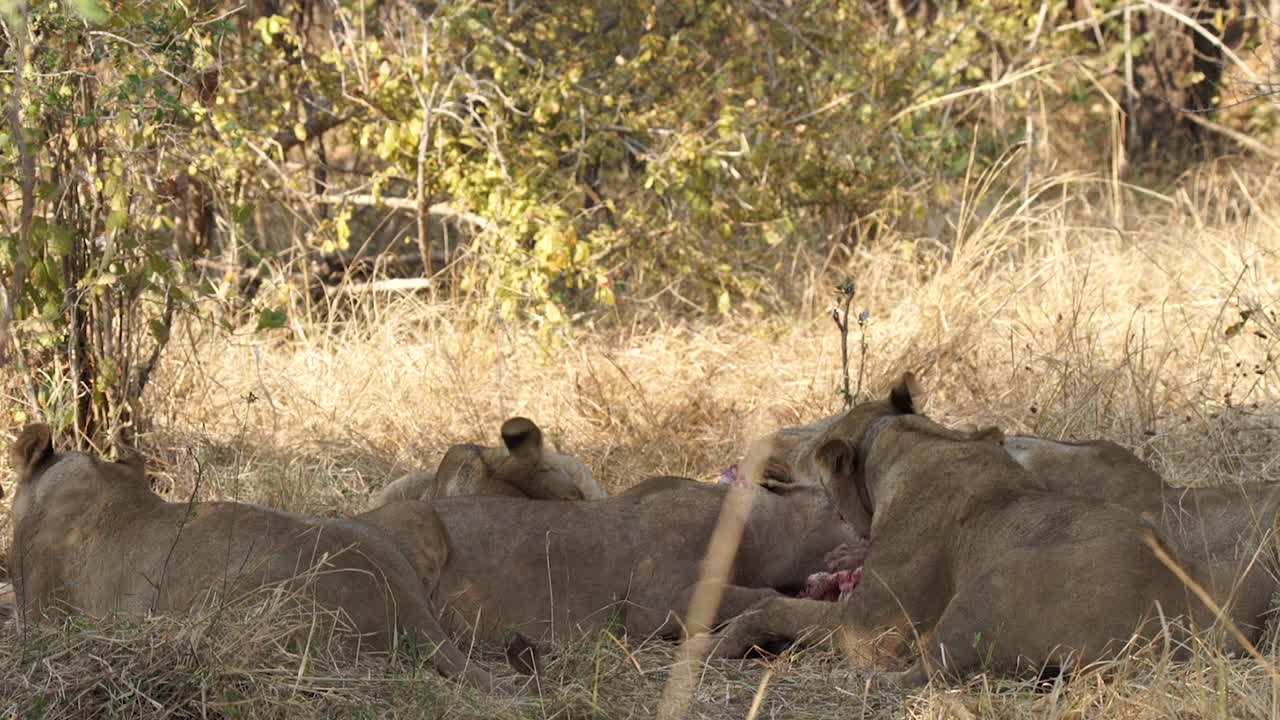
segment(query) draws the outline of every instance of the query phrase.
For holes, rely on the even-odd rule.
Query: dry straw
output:
[[[1104,436],[1136,449],[1177,486],[1280,479],[1280,378],[1276,304],[1280,297],[1280,224],[1271,169],[1250,164],[1210,165],[1183,178],[1177,192],[1159,193],[1089,176],[1040,176],[1024,192],[1017,162],[991,174],[973,176],[958,207],[939,206],[935,232],[890,236],[856,247],[822,248],[796,266],[819,268],[796,297],[827,298],[833,279],[857,275],[859,306],[867,308],[865,391],[878,395],[903,368],[917,371],[929,392],[930,412],[946,423],[996,424],[1009,431],[1075,438]],[[839,410],[840,345],[823,307],[785,317],[696,322],[642,315],[619,330],[566,335],[553,345],[530,329],[473,323],[457,307],[369,292],[353,300],[340,325],[301,318],[288,338],[194,326],[181,329],[146,398],[158,429],[145,439],[158,488],[172,499],[186,499],[203,463],[202,497],[263,502],[295,510],[335,515],[360,510],[371,492],[402,471],[431,466],[454,441],[493,442],[500,422],[513,413],[535,418],[561,449],[581,456],[613,493],[655,473],[712,479],[764,430],[811,421]],[[436,678],[420,663],[306,650],[285,638],[311,620],[248,610],[219,616],[41,627],[0,634],[0,715],[71,717],[100,715],[294,717],[324,712],[337,716],[602,718],[654,716],[678,656],[672,644],[612,636],[550,647],[535,699],[513,705],[479,700]],[[1272,677],[1256,658],[1230,659],[1206,643],[1184,664],[1142,654],[1044,693],[986,677],[957,688],[933,687],[906,695],[873,691],[834,651],[804,651],[778,663],[765,687],[759,662],[694,662],[688,718],[758,717],[1065,718],[1272,717]],[[1269,660],[1270,640],[1258,649]]]

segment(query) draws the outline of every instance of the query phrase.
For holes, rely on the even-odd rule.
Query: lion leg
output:
[[[713,653],[718,657],[740,657],[753,647],[768,647],[783,642],[811,645],[821,642],[838,631],[841,644],[859,665],[873,667],[883,654],[895,655],[904,648],[901,642],[885,644],[886,634],[898,640],[909,631],[910,623],[902,607],[884,583],[863,581],[844,602],[828,602],[784,597],[766,598],[733,620],[719,633],[720,641]]]
[[[761,601],[770,598],[778,598],[785,597],[772,588],[756,588],[732,585],[722,587],[720,600],[710,620],[710,626],[693,626],[692,621],[686,612],[687,633],[691,635],[708,632],[743,613]],[[705,586],[703,581],[684,589],[677,597],[675,607],[686,608],[692,611],[692,603],[699,589]]]
[[[785,645],[806,646],[819,644],[834,636],[855,662],[863,667],[873,667],[885,656],[897,656],[905,646],[900,640],[902,636],[901,627],[906,625],[905,617],[893,607],[887,612],[877,612],[874,619],[868,618],[856,608],[849,607],[852,602],[827,602],[779,596],[762,600],[746,612],[732,619],[718,634],[718,642],[713,652],[714,657],[742,657],[753,648],[768,649]]]
[[[724,658],[743,657],[753,648],[766,648],[774,646],[781,642],[794,642],[807,635],[807,631],[814,630],[819,634],[827,635],[842,625],[841,610],[838,603],[781,597],[764,599],[745,612],[738,615],[717,633],[717,641],[711,656]]]
[[[921,655],[905,671],[893,673],[876,673],[873,677],[873,682],[883,685],[892,685],[903,688],[915,688],[925,686],[933,674],[942,674],[953,677],[962,677],[981,668],[983,658],[979,655],[982,645],[982,628],[972,622],[972,615],[965,611],[963,604],[958,598],[952,598],[933,630],[921,638]]]
[[[683,588],[673,598],[669,608],[661,611],[629,612],[627,623],[628,633],[643,635],[652,633],[664,638],[674,638],[706,632],[730,620],[764,599],[783,596],[771,588],[755,588],[733,585],[722,586],[720,600],[710,619],[710,627],[701,625],[693,628],[688,616],[688,611],[699,589],[707,587],[708,581],[701,581]]]
[[[761,601],[770,598],[781,598],[785,596],[771,588],[755,588],[739,586],[727,586],[724,591],[713,624],[714,628],[720,626],[745,612]]]
[[[427,644],[431,664],[444,676],[452,679],[459,678],[480,691],[510,694],[514,689],[508,681],[494,677],[471,661],[451,640],[435,616],[425,599],[416,599],[401,610],[405,613],[406,627],[415,630],[418,638]]]

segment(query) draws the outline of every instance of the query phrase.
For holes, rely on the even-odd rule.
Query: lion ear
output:
[[[830,477],[847,479],[853,477],[856,471],[857,459],[857,451],[848,441],[842,438],[833,438],[824,443],[817,451],[816,460],[821,470]]]
[[[541,431],[533,421],[522,417],[515,417],[504,422],[500,431],[504,444],[512,456],[522,461],[535,463],[541,460],[543,449],[543,441]]]
[[[122,448],[119,452],[119,457],[118,462],[128,468],[135,476],[145,478],[146,472],[146,459],[140,452],[133,448]]]
[[[10,448],[9,456],[11,464],[22,472],[29,473],[49,456],[53,452],[51,427],[46,424],[40,423],[28,425],[23,430]]]
[[[891,406],[901,414],[916,414],[922,405],[925,398],[925,394],[914,374],[908,370],[891,389],[889,398]]]

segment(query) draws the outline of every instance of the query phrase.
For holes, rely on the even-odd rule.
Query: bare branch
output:
[[[5,28],[11,40],[14,58],[13,89],[10,100],[8,115],[11,134],[19,155],[21,203],[20,217],[12,283],[5,293],[3,313],[0,317],[0,360],[4,359],[6,349],[11,341],[11,327],[15,317],[16,305],[22,302],[28,271],[28,259],[31,244],[35,201],[35,172],[34,157],[25,135],[22,110],[26,104],[26,85],[25,80],[27,41],[27,9],[25,3],[20,3],[11,16],[6,14],[3,20]]]
[[[354,283],[339,287],[331,288],[337,293],[353,293],[400,292],[429,289],[436,285],[434,281],[428,278],[396,278],[361,283]]]
[[[288,128],[277,133],[274,137],[274,141],[280,148],[282,153],[286,153],[294,147],[319,136],[343,124],[355,116],[349,115],[341,116],[330,113],[323,113],[312,116],[303,126],[305,138],[299,138],[293,128]]]
[[[407,198],[381,197],[366,194],[346,194],[342,195],[319,195],[311,197],[311,201],[323,204],[338,205],[348,204],[360,206],[387,207],[393,209],[417,212],[419,209],[418,200]],[[494,230],[498,226],[492,220],[476,214],[459,210],[446,203],[436,203],[429,206],[428,211],[431,215],[456,219],[485,230]]]
[[[849,315],[850,307],[856,291],[856,282],[850,278],[837,287],[837,294],[840,304],[832,310],[832,318],[841,334],[842,380],[841,394],[846,411],[851,408],[855,399],[850,388],[849,355],[848,347]],[[859,377],[859,392],[861,384],[861,377]]]
[[[424,275],[429,277],[432,273],[430,230],[429,220],[430,212],[430,194],[427,187],[428,181],[426,175],[427,154],[433,138],[433,109],[436,104],[439,88],[438,81],[432,81],[429,94],[425,94],[419,89],[416,94],[423,113],[422,124],[418,141],[416,179],[417,209],[417,239],[422,260]],[[420,88],[428,73],[430,53],[430,28],[429,21],[423,25],[421,48],[421,77],[414,77],[415,87]]]
[[[161,320],[161,324],[164,333],[162,337],[156,338],[156,343],[150,355],[140,368],[137,377],[133,398],[141,398],[150,379],[152,373],[158,363],[159,357],[168,343],[172,328],[172,323],[175,307],[175,297],[171,287],[166,287],[165,296],[165,302]]]
[[[161,568],[159,578],[153,582],[148,580],[155,590],[150,609],[153,613],[159,606],[160,598],[170,562],[179,543],[184,529],[189,522],[199,495],[206,468],[201,456],[193,449],[188,450],[196,466],[196,478],[183,515]]]
[[[1188,113],[1183,116],[1194,123],[1221,135],[1239,144],[1250,151],[1274,161],[1280,161],[1280,152],[1248,135],[1194,113]]]

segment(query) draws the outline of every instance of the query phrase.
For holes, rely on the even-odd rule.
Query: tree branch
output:
[[[419,205],[416,199],[388,197],[379,197],[368,194],[346,194],[342,195],[318,195],[311,198],[313,202],[324,204],[339,205],[348,204],[362,206],[385,207],[398,210],[419,211]],[[432,215],[456,219],[485,230],[495,230],[497,226],[492,220],[476,214],[459,210],[446,203],[436,203],[429,206],[428,212]]]
[[[27,9],[25,3],[20,3],[11,15],[5,15],[3,20],[6,31],[11,39],[14,61],[13,85],[8,114],[11,133],[19,155],[21,203],[20,217],[12,283],[5,293],[3,312],[0,316],[0,361],[5,357],[5,348],[11,344],[11,328],[15,318],[16,307],[24,298],[32,233],[35,201],[34,191],[35,181],[34,158],[25,135],[22,110],[25,105],[26,31]],[[21,362],[21,351],[13,341],[15,352]]]
[[[293,128],[282,130],[274,135],[274,141],[280,147],[282,155],[293,148],[311,139],[319,136],[343,124],[355,116],[350,115],[342,116],[331,113],[320,113],[307,120],[304,126],[305,139],[299,138]]]

